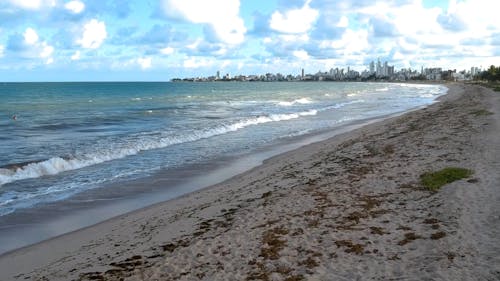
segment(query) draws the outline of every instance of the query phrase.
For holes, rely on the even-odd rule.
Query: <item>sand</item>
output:
[[[450,83],[448,94],[429,107],[392,118],[271,158],[260,166],[215,186],[109,220],[99,224],[0,256],[0,280],[358,280],[500,280],[500,94],[479,86]],[[425,190],[420,183],[420,174],[446,167],[460,167],[474,170],[473,176],[446,185],[436,192]]]

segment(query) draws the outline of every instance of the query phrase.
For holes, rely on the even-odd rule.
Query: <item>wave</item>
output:
[[[422,94],[417,97],[424,98],[434,98],[435,96],[435,94],[429,93],[427,94]]]
[[[135,98],[130,98],[131,101],[138,101],[147,100],[151,100],[154,98],[150,97],[133,97]]]
[[[329,106],[323,107],[325,108],[320,109],[320,111],[323,111],[335,109],[339,109],[347,105],[355,104],[357,103],[361,103],[365,102],[364,100],[360,99],[356,100],[354,100],[347,102],[339,103]]]
[[[313,101],[308,98],[301,98],[291,101],[282,101],[278,102],[278,105],[283,106],[292,106],[296,104],[309,104],[313,102]]]
[[[221,124],[211,128],[189,132],[179,135],[165,135],[158,132],[154,134],[148,133],[141,133],[132,138],[128,141],[109,147],[98,149],[94,152],[77,156],[65,157],[55,157],[45,160],[20,163],[0,167],[0,186],[15,181],[53,175],[94,165],[135,155],[143,151],[168,147],[173,145],[196,141],[222,135],[240,130],[250,126],[274,122],[286,121],[303,117],[316,115],[320,112],[334,109],[338,109],[351,104],[362,102],[364,100],[355,100],[347,102],[339,103],[317,109],[293,113],[274,114],[262,115],[248,118],[229,124]]]
[[[389,88],[387,87],[383,87],[385,88],[378,88],[374,90],[377,92],[384,92],[389,91]]]
[[[40,177],[54,175],[67,171],[74,170],[138,154],[142,151],[163,148],[177,144],[196,141],[236,131],[250,126],[273,122],[285,121],[302,117],[316,115],[318,111],[312,109],[307,111],[295,113],[265,115],[249,118],[230,124],[223,124],[209,129],[196,131],[177,136],[156,137],[154,138],[148,137],[136,138],[136,139],[111,148],[101,149],[92,153],[71,157],[54,157],[44,161],[34,162],[25,165],[21,164],[0,168],[0,186],[9,183],[20,180]]]

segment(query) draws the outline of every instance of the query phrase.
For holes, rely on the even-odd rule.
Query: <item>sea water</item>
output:
[[[382,83],[284,82],[274,83],[252,82],[179,83],[103,82],[96,83],[0,83],[0,216],[59,201],[66,200],[82,192],[107,186],[114,183],[126,182],[146,177],[158,172],[179,169],[186,166],[215,161],[221,157],[247,154],[262,148],[305,135],[323,132],[353,122],[405,111],[429,104],[448,90],[441,85]]]

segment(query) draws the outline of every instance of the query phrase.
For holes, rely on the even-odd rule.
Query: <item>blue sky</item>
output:
[[[398,0],[388,1],[366,0],[162,0],[0,0],[0,81],[120,81],[127,80],[166,81],[175,77],[190,77],[214,75],[217,70],[232,74],[262,74],[268,72],[297,75],[303,67],[309,74],[336,67],[343,68],[350,67],[360,71],[366,69],[369,62],[378,58],[399,68],[441,67],[448,69],[468,69],[472,66],[487,68],[491,64],[500,65],[500,1],[482,0]]]

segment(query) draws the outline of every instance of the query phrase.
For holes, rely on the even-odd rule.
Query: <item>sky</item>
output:
[[[389,1],[365,0],[130,0],[0,0],[0,81],[167,81],[173,78],[194,77],[215,75],[217,71],[229,75],[277,73],[298,75],[303,67],[306,73],[314,73],[332,68],[348,68],[364,71],[372,60],[388,61],[397,70],[404,68],[417,69],[435,67],[460,70],[500,64],[500,0],[395,0]]]

